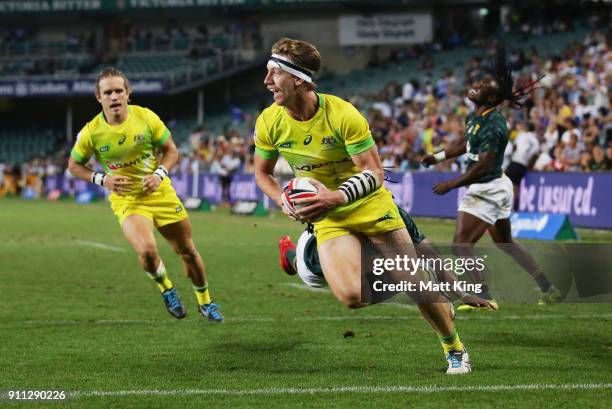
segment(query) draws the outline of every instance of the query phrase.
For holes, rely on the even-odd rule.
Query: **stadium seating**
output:
[[[40,129],[33,126],[28,128],[22,128],[4,129],[0,135],[0,162],[18,164],[35,157],[44,157],[56,151],[62,139],[62,130]]]
[[[318,83],[320,91],[338,95],[347,99],[358,94],[374,95],[381,91],[391,80],[401,85],[415,78],[422,80],[426,72],[430,74],[433,84],[450,68],[460,85],[464,76],[464,67],[469,58],[476,56],[486,56],[487,50],[475,46],[458,48],[448,51],[434,52],[427,54],[433,63],[433,68],[424,72],[420,67],[421,59],[390,63],[380,67],[354,70],[350,74],[321,79]],[[153,76],[164,75],[172,83],[183,83],[199,79],[204,75],[211,75],[220,72],[224,64],[216,57],[191,59],[183,52],[172,51],[163,53],[146,53],[136,52],[120,54],[117,66],[129,74],[139,74],[143,76]],[[28,129],[17,131],[0,130],[0,160],[21,161],[49,152],[61,131],[35,131]],[[534,48],[544,57],[559,54],[569,44],[582,40],[587,32],[586,28],[570,32],[531,37],[526,39],[518,35],[504,35],[498,39],[508,44],[520,44],[524,51]],[[234,129],[245,138],[253,131],[244,123],[234,123],[230,112],[206,116],[205,124],[211,136],[222,134],[228,129]],[[191,131],[196,127],[196,118],[178,118],[174,123],[172,131],[178,145],[185,144]],[[0,59],[0,76],[3,72],[14,70],[20,71],[28,69],[32,62],[25,59],[6,59]],[[241,55],[236,50],[228,49],[230,44],[225,36],[213,35],[210,39],[211,44],[222,49],[226,49],[224,59],[239,60]],[[66,71],[77,71],[84,62],[78,55],[62,60]],[[258,108],[256,101],[241,105],[243,112],[255,113]],[[369,97],[365,105],[360,107],[365,113],[373,101]],[[50,142],[40,140],[51,135]],[[102,66],[98,66],[91,72],[95,72]]]

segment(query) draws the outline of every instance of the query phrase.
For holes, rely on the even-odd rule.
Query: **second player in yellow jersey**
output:
[[[171,315],[177,318],[185,318],[186,312],[176,289],[168,278],[165,267],[158,253],[154,231],[155,227],[181,257],[185,271],[192,281],[200,313],[213,322],[220,322],[224,319],[217,305],[211,301],[203,261],[192,240],[191,225],[183,205],[172,187],[168,172],[178,161],[178,152],[169,131],[157,115],[147,108],[128,104],[130,89],[128,78],[121,72],[111,67],[102,71],[96,80],[96,98],[102,106],[102,112],[84,126],[78,135],[69,160],[70,171],[78,177],[104,187],[110,191],[111,207],[118,219],[124,235],[138,255],[139,262],[149,277],[156,282],[161,292],[166,308]],[[85,165],[93,155],[104,168],[104,172],[94,172]]]

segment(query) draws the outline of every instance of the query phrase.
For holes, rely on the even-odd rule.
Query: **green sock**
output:
[[[443,336],[437,335],[442,345],[444,352],[448,353],[452,351],[464,351],[464,346],[461,341],[456,330],[454,330],[451,334],[447,336]]]

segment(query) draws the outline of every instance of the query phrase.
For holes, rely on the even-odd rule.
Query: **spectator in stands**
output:
[[[561,136],[561,140],[566,146],[570,141],[570,136],[575,135],[577,141],[580,140],[581,134],[580,128],[576,128],[574,120],[570,117],[566,117],[563,121],[563,127],[565,130]]]
[[[543,171],[548,171],[553,170],[551,166],[553,159],[549,153],[549,149],[547,149],[545,145],[541,145],[540,153],[535,162],[533,166],[533,170],[542,172]]]
[[[572,171],[579,171],[580,169],[579,165],[580,161],[581,150],[578,146],[578,138],[575,133],[571,133],[569,137],[569,141],[563,149],[562,154],[562,160],[564,163],[567,170]]]
[[[537,158],[537,155],[540,149],[540,144],[535,132],[535,127],[531,122],[527,125],[524,123],[519,123],[517,127],[518,133],[513,143],[514,147],[510,163],[505,172],[512,182],[514,191],[514,209],[518,210],[518,205],[520,185],[521,181],[527,172]]]
[[[583,151],[580,156],[580,170],[583,172],[591,172],[591,166],[592,156],[590,152],[588,151]]]
[[[603,149],[600,145],[595,145],[593,148],[593,154],[589,166],[590,170],[595,171],[607,171],[611,169],[610,165],[610,161],[606,159],[605,153]]]
[[[203,143],[204,143],[204,138],[206,137],[207,133],[206,128],[202,126],[198,126],[190,135],[189,138],[191,149],[194,151],[198,151]]]

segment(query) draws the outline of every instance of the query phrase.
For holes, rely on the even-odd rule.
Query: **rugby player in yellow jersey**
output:
[[[117,217],[124,235],[138,255],[139,263],[149,277],[157,283],[169,314],[179,319],[185,317],[186,312],[176,290],[169,279],[166,270],[157,250],[154,228],[158,230],[181,258],[185,271],[192,282],[198,304],[198,311],[211,322],[220,322],[224,320],[217,304],[211,302],[203,261],[192,240],[191,226],[186,210],[172,187],[168,172],[178,161],[178,152],[169,131],[157,115],[149,109],[134,105],[128,105],[131,90],[128,79],[121,71],[107,67],[96,78],[96,97],[102,108],[102,112],[84,126],[78,135],[69,160],[69,170],[77,177],[104,187],[111,192],[109,198],[112,210]],[[93,155],[103,167],[104,173],[92,171],[85,165]]]
[[[368,238],[385,257],[393,257],[400,254],[416,258],[414,247],[390,193],[382,184],[384,176],[379,157],[366,119],[350,104],[335,96],[316,93],[313,75],[320,69],[321,57],[315,46],[303,41],[283,38],[273,46],[264,83],[273,94],[274,103],[263,111],[256,120],[255,145],[255,175],[258,186],[282,208],[281,188],[272,173],[279,154],[284,156],[292,167],[296,176],[312,177],[319,193],[313,198],[302,200],[300,204],[305,207],[290,216],[306,221],[313,221],[322,269],[326,280],[336,298],[349,308],[360,308],[369,304],[368,299],[362,298],[361,273],[362,239]],[[441,297],[419,303],[419,309],[438,335],[448,361],[447,373],[455,374],[470,372],[469,357],[454,327],[448,303],[441,301]],[[290,214],[290,210],[283,207],[284,212]]]

